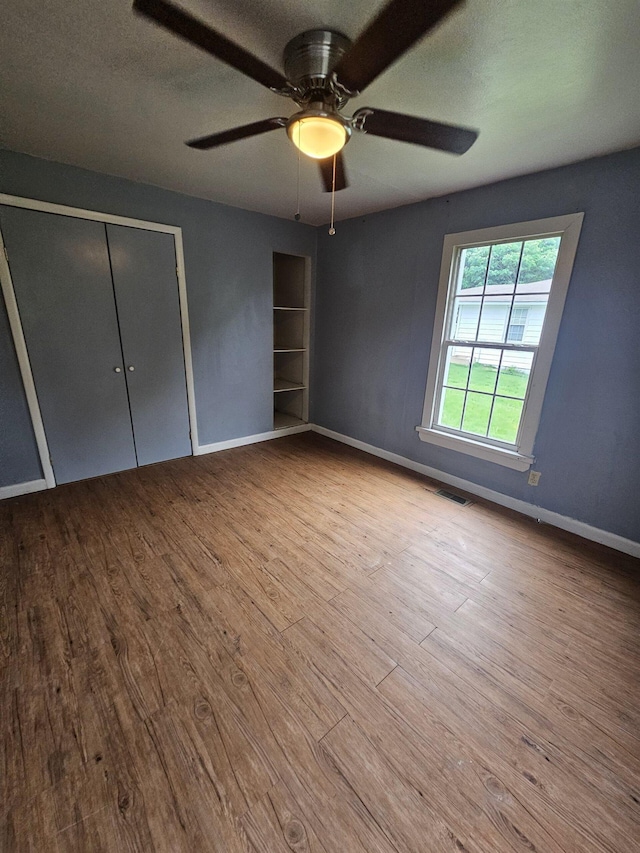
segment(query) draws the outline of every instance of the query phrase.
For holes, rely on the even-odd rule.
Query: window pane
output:
[[[474,297],[461,297],[456,299],[454,303],[451,320],[450,339],[455,340],[472,341],[476,339],[481,301],[481,296]]]
[[[516,286],[516,294],[549,294],[552,283],[552,279],[546,279],[533,282],[519,282]]]
[[[504,342],[507,328],[507,322],[511,306],[512,295],[506,295],[504,296],[485,296],[482,306],[479,328],[477,336],[474,340],[492,342]]]
[[[472,352],[472,348],[462,347],[451,347],[448,352],[444,378],[444,385],[459,388],[466,388],[471,360]]]
[[[462,250],[460,257],[460,274],[458,280],[457,293],[463,292],[473,288],[480,288],[480,294],[484,285],[488,259],[490,250],[490,246],[480,246]]]
[[[548,293],[537,293],[539,294],[526,295],[516,294],[514,301],[509,328],[513,325],[521,325],[522,336],[519,341],[512,337],[508,337],[509,342],[520,342],[524,344],[537,346],[539,344],[548,302]]]
[[[524,401],[499,397],[495,397],[489,432],[489,437],[510,443],[515,444],[518,432]]]
[[[492,395],[469,392],[467,396],[462,427],[464,431],[483,436],[487,435],[492,399]]]
[[[555,269],[561,239],[559,236],[530,240],[526,241],[524,248],[518,281],[518,292],[523,292],[525,284],[529,286],[525,292],[533,292],[541,289],[548,293]]]
[[[442,396],[441,409],[439,421],[440,424],[454,429],[460,429],[465,393],[465,391],[448,388],[444,388]]]
[[[517,242],[493,245],[492,249],[487,278],[486,292],[493,294],[510,294],[514,292],[523,243]]]
[[[496,391],[497,394],[523,399],[525,398],[533,361],[533,353],[506,351],[503,354]]]
[[[469,390],[480,391],[494,394],[498,372],[498,368],[502,350],[477,348],[473,350],[473,360],[469,384]]]

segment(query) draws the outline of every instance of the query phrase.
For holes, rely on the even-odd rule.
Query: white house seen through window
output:
[[[522,453],[531,454],[537,419],[532,422],[541,405],[529,406],[532,381],[542,360],[540,378],[546,381],[582,216],[578,215],[488,230],[485,240],[468,244],[468,236],[481,237],[485,232],[461,235],[450,235],[446,238],[441,281],[446,289],[440,296],[425,410],[421,438],[432,440],[434,433],[449,440],[436,442],[461,449],[454,440],[462,439],[491,448],[490,458],[500,462],[500,453],[517,457],[519,463],[512,466],[524,468],[527,462]],[[546,233],[539,230],[544,223],[550,227]],[[544,346],[546,351],[541,361],[540,349]]]

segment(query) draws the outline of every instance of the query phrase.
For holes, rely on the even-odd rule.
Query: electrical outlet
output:
[[[528,479],[528,484],[531,486],[538,486],[541,475],[541,472],[531,470],[529,474]]]

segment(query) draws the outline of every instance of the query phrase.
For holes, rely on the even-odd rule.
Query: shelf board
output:
[[[302,425],[307,422],[295,416],[281,412],[275,411],[274,414],[274,429],[280,429],[289,427]]]
[[[282,306],[274,306],[272,310],[285,311],[307,311],[309,308],[302,306],[298,307]]]
[[[307,350],[304,348],[274,348],[274,353],[281,352],[304,352]]]
[[[294,382],[290,380],[279,378],[274,378],[274,392],[278,392],[296,390],[303,390],[306,386],[299,382]]]

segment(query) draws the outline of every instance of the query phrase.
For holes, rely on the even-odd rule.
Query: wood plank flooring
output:
[[[208,456],[179,460],[7,501],[0,505],[2,722],[1,851],[143,851],[237,853],[630,853],[640,848],[640,562],[479,501],[463,508],[436,496],[433,482],[310,433]]]

